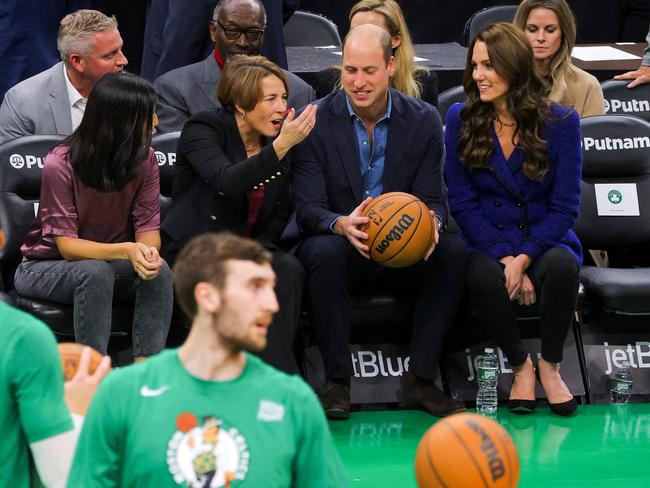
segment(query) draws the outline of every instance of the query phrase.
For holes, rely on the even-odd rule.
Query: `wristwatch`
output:
[[[444,224],[441,218],[437,215],[435,215],[435,219],[437,227],[438,233],[440,233],[444,232],[445,226],[444,228]]]

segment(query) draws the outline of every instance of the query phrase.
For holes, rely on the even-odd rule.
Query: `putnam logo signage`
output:
[[[650,111],[650,100],[635,100],[637,99],[627,100],[612,99],[608,100],[604,100],[605,113],[633,113],[646,112]]]
[[[582,144],[585,151],[595,150],[597,151],[626,150],[650,148],[650,137],[646,136],[644,137],[616,138],[604,137],[606,138],[600,138],[584,137]]]

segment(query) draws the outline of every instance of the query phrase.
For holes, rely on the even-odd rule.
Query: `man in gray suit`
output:
[[[121,51],[122,39],[117,28],[117,20],[94,10],[82,9],[66,16],[61,20],[57,40],[57,45],[62,61],[42,72],[17,84],[8,91],[0,108],[0,143],[26,135],[39,134],[53,134],[68,135],[74,131],[82,119],[87,98],[100,77],[109,72],[121,71],[128,61]]]
[[[156,111],[160,120],[158,128],[159,132],[168,132],[180,130],[187,119],[195,113],[213,108],[219,108],[220,104],[216,97],[216,89],[223,67],[236,56],[247,55],[258,55],[261,49],[266,22],[266,13],[261,0],[220,0],[215,7],[212,20],[209,25],[210,35],[215,44],[214,50],[205,60],[170,71],[157,78],[155,82],[159,97]],[[314,89],[292,73],[285,71],[288,80],[289,106],[299,109],[315,99]]]

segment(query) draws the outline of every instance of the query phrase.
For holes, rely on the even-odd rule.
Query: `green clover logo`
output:
[[[613,204],[616,205],[621,203],[623,198],[621,192],[615,189],[614,189],[610,191],[609,192],[607,196],[608,200]]]

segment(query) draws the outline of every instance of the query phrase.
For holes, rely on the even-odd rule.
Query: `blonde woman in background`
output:
[[[410,34],[401,7],[393,0],[361,0],[352,7],[349,16],[351,29],[362,24],[374,24],[384,29],[391,35],[393,52],[396,61],[395,72],[391,79],[391,86],[403,93],[414,97],[421,98],[423,88],[416,78],[420,76],[425,76],[427,72],[426,68],[418,66],[414,63],[414,49]]]
[[[565,0],[523,0],[518,7],[513,23],[523,30],[533,48],[536,72],[549,82],[551,87],[550,100],[575,109],[581,117],[604,114],[602,89],[597,79],[592,75],[574,66],[571,61],[571,53],[575,44],[576,26],[574,15]]]

